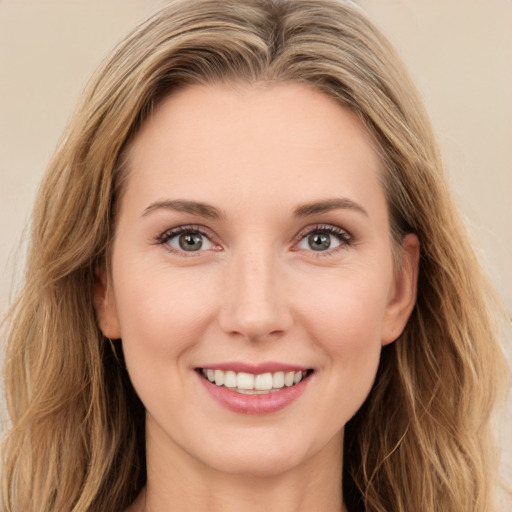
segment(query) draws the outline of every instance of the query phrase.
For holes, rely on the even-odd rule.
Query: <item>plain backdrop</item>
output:
[[[489,273],[511,316],[512,310],[512,0],[360,0],[360,4],[396,46],[415,79],[429,111],[442,149],[450,182],[482,263]],[[0,0],[0,318],[5,312],[16,288],[16,276],[22,267],[23,255],[22,237],[39,181],[60,135],[89,76],[109,50],[131,27],[167,3],[159,0]],[[503,419],[504,473],[512,482],[512,420],[509,406]]]

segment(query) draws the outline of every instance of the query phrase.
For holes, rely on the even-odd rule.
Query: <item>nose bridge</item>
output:
[[[283,334],[289,328],[291,321],[291,314],[284,300],[283,288],[284,284],[283,280],[284,276],[280,269],[278,258],[272,247],[262,245],[256,246],[241,248],[234,253],[227,272],[224,290],[225,294],[224,307],[220,317],[222,330],[231,334],[237,334],[247,339],[255,341],[271,335]]]

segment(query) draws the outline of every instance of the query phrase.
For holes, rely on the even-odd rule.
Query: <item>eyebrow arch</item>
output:
[[[168,209],[214,219],[219,219],[225,215],[220,210],[213,206],[206,203],[186,200],[161,200],[153,203],[145,209],[142,215],[144,217],[156,210],[163,209]]]
[[[331,210],[338,209],[347,209],[355,211],[367,216],[369,215],[366,210],[358,203],[348,198],[333,198],[305,204],[296,208],[294,214],[297,217],[304,217],[324,213]]]

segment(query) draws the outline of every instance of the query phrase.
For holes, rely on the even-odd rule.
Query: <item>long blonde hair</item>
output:
[[[354,4],[332,0],[186,0],[175,2],[134,31],[103,64],[90,82],[49,166],[35,204],[25,284],[10,314],[5,387],[12,426],[3,446],[3,507],[6,512],[124,510],[145,484],[144,409],[130,385],[120,348],[102,336],[95,317],[93,290],[97,268],[108,265],[109,249],[114,230],[113,205],[123,185],[123,150],[162,98],[187,84],[226,81],[308,83],[357,113],[374,139],[385,169],[383,177],[395,244],[408,232],[416,232],[422,244],[417,305],[401,338],[384,349],[375,385],[361,409],[346,426],[343,480],[344,495],[349,511],[386,512],[490,511],[495,463],[489,418],[505,372],[495,317],[495,298],[478,265],[445,184],[439,152],[426,114],[408,75],[390,45]]]

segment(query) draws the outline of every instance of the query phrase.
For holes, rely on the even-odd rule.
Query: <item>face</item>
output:
[[[367,397],[375,377],[382,346],[395,340],[402,330],[414,304],[418,245],[413,234],[404,239],[400,272],[394,270],[386,201],[380,179],[380,164],[366,130],[356,116],[320,92],[298,84],[287,84],[266,88],[221,85],[189,87],[169,97],[148,120],[128,149],[128,180],[120,202],[112,255],[112,279],[109,285],[101,278],[96,287],[96,303],[101,329],[109,338],[121,338],[131,380],[147,411],[148,463],[166,454],[176,461],[192,461],[200,467],[232,473],[275,474],[331,457],[341,461],[343,428]]]

